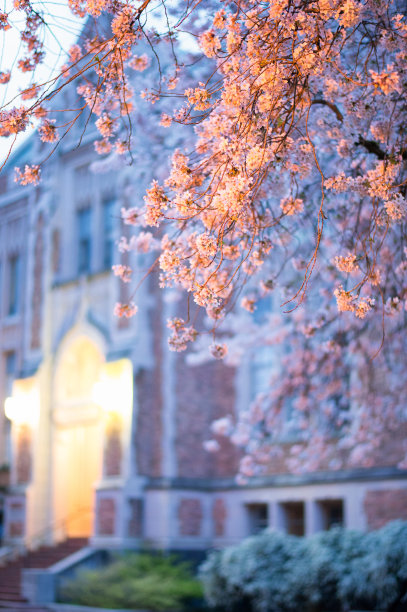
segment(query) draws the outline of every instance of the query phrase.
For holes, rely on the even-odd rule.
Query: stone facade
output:
[[[127,535],[131,538],[141,538],[143,534],[143,499],[130,499],[129,502],[130,512]]]
[[[106,434],[106,439],[104,455],[104,472],[107,477],[116,476],[121,476],[122,458],[121,429],[117,428],[110,428]]]
[[[44,216],[40,214],[36,222],[34,255],[34,272],[31,308],[32,312],[31,325],[31,349],[39,349],[41,345],[41,337],[42,319],[41,312],[43,305],[43,292],[44,272],[43,268],[44,264]]]
[[[16,483],[19,485],[24,485],[30,483],[32,468],[32,448],[31,450],[32,442],[32,436],[30,428],[27,426],[20,426],[17,432],[15,460],[16,470]]]

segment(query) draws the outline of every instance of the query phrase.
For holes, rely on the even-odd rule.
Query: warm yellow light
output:
[[[15,424],[20,424],[33,425],[37,422],[38,416],[38,407],[37,403],[30,393],[26,396],[22,395],[6,398],[4,407],[6,417]]]
[[[100,381],[97,381],[93,386],[92,392],[92,396],[93,402],[97,404],[98,406],[103,407],[105,403],[105,392],[106,394],[105,388],[106,386],[104,382]]]
[[[113,362],[108,362],[103,367],[103,372],[101,378],[93,387],[92,397],[94,402],[102,408],[107,414],[111,413],[124,416],[130,412],[132,407],[132,369],[131,364],[127,358]]]
[[[5,416],[11,421],[13,421],[15,417],[18,412],[18,405],[15,398],[11,397],[7,397],[4,404]]]

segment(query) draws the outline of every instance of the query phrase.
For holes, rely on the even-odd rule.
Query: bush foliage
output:
[[[238,610],[262,612],[313,612],[351,610],[392,610],[402,603],[407,606],[407,522],[396,521],[375,532],[365,533],[339,528],[317,534],[306,539],[271,531],[249,538],[237,546],[211,553],[200,569],[200,576],[203,582],[205,595],[210,605],[227,611]]]
[[[78,576],[63,587],[61,594],[61,599],[75,604],[92,606],[104,608],[116,608],[160,610],[181,610],[185,604],[194,599],[202,597],[202,589],[200,583],[192,577],[189,564],[180,562],[173,556],[169,556],[146,554],[129,554],[118,558],[110,565],[100,570],[82,571]]]

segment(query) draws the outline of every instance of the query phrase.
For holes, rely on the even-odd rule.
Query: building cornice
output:
[[[150,478],[146,484],[146,489],[153,490],[179,489],[184,490],[197,490],[205,492],[224,490],[241,490],[257,488],[292,487],[333,483],[338,484],[342,483],[378,481],[383,480],[407,480],[407,470],[401,470],[395,467],[374,467],[370,468],[361,468],[333,471],[324,471],[305,474],[283,474],[254,477],[245,485],[240,485],[232,478],[220,478],[216,479],[208,478]]]

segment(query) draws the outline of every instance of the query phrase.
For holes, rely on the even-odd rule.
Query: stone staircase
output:
[[[1,612],[50,612],[50,608],[40,607],[36,606],[32,606],[28,604],[12,604],[12,607],[10,607],[11,604],[4,602],[0,602],[0,608]]]
[[[54,546],[43,546],[33,551],[29,551],[16,559],[9,562],[3,567],[0,567],[0,611],[4,612],[8,611],[13,612],[47,612],[47,607],[30,606],[21,595],[21,573],[23,569],[44,569],[49,567],[77,551],[87,545],[87,539],[83,538],[71,538]]]

